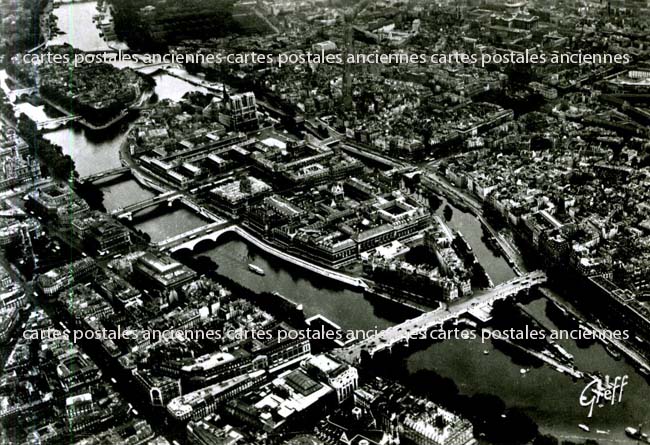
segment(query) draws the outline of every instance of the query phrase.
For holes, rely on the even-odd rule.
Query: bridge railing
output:
[[[82,182],[94,182],[107,177],[123,174],[128,172],[131,170],[130,167],[121,167],[113,169],[82,177],[80,180]]]
[[[216,222],[194,229],[188,231],[174,236],[161,241],[155,244],[159,248],[165,248],[180,241],[182,241],[194,235],[204,232],[205,236],[209,236],[217,229],[223,229],[228,227],[232,224],[222,221]],[[202,239],[197,239],[197,242],[201,240]]]
[[[116,209],[111,212],[111,215],[120,215],[126,213],[137,211],[157,204],[166,201],[177,199],[183,196],[182,193],[178,192],[170,191],[153,197],[146,200],[135,203],[127,206]]]
[[[377,352],[390,347],[423,331],[445,323],[452,319],[457,319],[465,315],[476,305],[484,306],[492,303],[497,300],[508,298],[522,291],[544,283],[548,279],[543,271],[534,271],[524,276],[511,279],[462,304],[447,308],[442,306],[433,311],[427,312],[416,317],[405,321],[397,325],[391,326],[376,334],[353,344],[345,348],[338,349],[336,354],[350,362],[359,361],[361,350],[367,350],[371,355]]]

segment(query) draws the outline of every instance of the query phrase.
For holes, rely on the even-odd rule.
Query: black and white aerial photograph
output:
[[[0,445],[650,445],[650,0],[0,0]]]

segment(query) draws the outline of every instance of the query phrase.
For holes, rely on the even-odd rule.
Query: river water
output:
[[[101,187],[104,194],[103,204],[107,211],[110,211],[125,207],[150,198],[156,195],[155,193],[143,188],[133,179],[128,179],[115,183],[110,183]]]
[[[559,341],[575,358],[577,366],[584,371],[596,371],[612,376],[629,375],[630,380],[621,404],[595,410],[593,418],[588,419],[586,408],[579,406],[579,397],[586,382],[577,382],[547,366],[528,370],[527,374],[521,374],[521,368],[507,355],[494,348],[491,343],[483,344],[479,340],[452,340],[432,345],[423,350],[412,352],[402,363],[410,373],[428,369],[454,380],[463,394],[489,393],[500,396],[509,407],[520,407],[537,422],[543,431],[568,440],[597,439],[601,444],[635,443],[624,435],[624,428],[650,420],[650,387],[626,362],[613,360],[599,343],[582,350],[572,341]],[[321,314],[346,329],[363,329],[382,328],[402,321],[405,316],[367,300],[361,293],[347,289],[292,266],[283,264],[273,257],[238,239],[224,238],[216,248],[196,255],[206,255],[217,263],[219,273],[239,282],[256,291],[277,291],[297,303],[302,304],[307,315]],[[504,259],[495,256],[482,240],[482,227],[476,219],[452,206],[454,210],[449,226],[462,231],[488,273],[497,284],[515,276]],[[546,300],[538,299],[527,305],[528,311],[550,329],[558,329],[545,315]],[[247,263],[253,263],[265,269],[265,277],[249,272]],[[582,423],[590,425],[590,433],[580,430],[577,425]],[[598,434],[595,430],[610,431],[609,435]]]
[[[138,217],[134,222],[134,227],[150,235],[152,242],[156,243],[172,237],[206,225],[208,221],[202,218],[192,211],[186,208],[173,208],[168,211],[166,210],[161,214],[156,209],[152,210],[157,214],[149,219],[146,214]]]
[[[109,50],[110,48],[100,35],[92,19],[94,15],[98,13],[96,6],[96,2],[86,2],[82,3],[67,4],[56,7],[53,12],[57,20],[57,26],[63,34],[52,37],[48,45],[53,45],[68,44],[84,51],[105,50]]]
[[[119,155],[119,147],[125,141],[130,122],[123,122],[112,129],[99,134],[89,132],[82,128],[70,125],[45,133],[45,138],[62,147],[65,154],[70,155],[75,162],[77,171],[82,177],[121,166]],[[178,100],[186,93],[190,91],[204,90],[190,83],[167,74],[159,74],[154,76],[156,81],[155,91],[159,100],[166,99]],[[35,106],[26,102],[22,102],[15,105],[17,115],[24,113],[36,122],[46,121],[57,116],[48,114],[43,105]],[[6,75],[3,70],[0,80],[5,86]]]
[[[562,343],[575,357],[579,369],[597,371],[614,376],[630,375],[630,382],[621,404],[596,409],[592,419],[587,419],[586,408],[579,406],[578,399],[585,382],[578,383],[546,366],[521,374],[520,369],[508,356],[477,340],[451,340],[414,352],[404,359],[404,365],[409,373],[428,368],[454,380],[464,394],[489,393],[500,396],[509,407],[520,407],[541,425],[543,430],[567,439],[594,438],[601,443],[636,443],[624,436],[623,429],[650,420],[650,387],[624,361],[614,361],[599,344],[582,350],[572,341]],[[197,255],[207,255],[218,264],[218,272],[256,291],[276,291],[302,305],[307,315],[321,314],[347,329],[381,329],[404,320],[406,315],[365,298],[361,293],[284,263],[234,237],[224,236],[218,247]],[[113,133],[94,138],[86,132],[69,126],[47,134],[47,138],[60,145],[74,158],[79,174],[83,176],[120,166],[119,149],[128,128],[127,124]],[[96,4],[90,3],[60,6],[54,11],[60,27],[67,35],[56,37],[55,42],[68,42],[87,50],[107,48],[92,22]],[[508,280],[515,275],[504,259],[497,255],[485,244],[480,223],[471,215],[453,207],[453,212],[449,226],[462,232],[495,284]],[[177,209],[146,219],[140,218],[135,225],[150,234],[154,242],[201,225],[205,221],[185,209]],[[149,198],[153,193],[140,187],[132,178],[104,186],[104,205],[110,210]],[[167,74],[157,74],[156,92],[159,98],[177,100],[186,93],[200,88]],[[527,309],[547,326],[555,326],[544,315],[545,301],[540,299],[528,304]],[[19,109],[36,119],[48,118],[43,107],[20,104]],[[260,276],[247,270],[250,262],[265,269],[266,276]],[[580,423],[589,424],[592,432],[587,434],[576,427]],[[609,436],[596,434],[595,429],[612,430]],[[441,215],[446,200],[437,212]]]
[[[257,292],[278,292],[298,304],[302,304],[307,317],[320,314],[333,321],[345,329],[382,329],[395,323],[403,321],[405,317],[398,314],[394,316],[368,301],[361,293],[344,287],[337,283],[307,271],[280,263],[276,258],[238,239],[224,235],[225,241],[212,250],[199,254],[207,256],[216,262],[219,273],[232,279]],[[252,272],[248,268],[249,263],[257,265],[265,271],[265,275],[261,276]]]
[[[443,210],[446,205],[450,205],[453,210],[450,220],[446,221],[449,227],[462,233],[467,242],[472,246],[474,253],[477,257],[494,283],[498,284],[513,278],[517,276],[512,269],[501,255],[496,253],[488,247],[483,239],[483,229],[480,222],[471,213],[465,212],[452,205],[446,198],[440,197],[442,203],[435,213],[444,220]]]
[[[592,419],[587,418],[588,409],[579,405],[579,398],[587,382],[573,382],[571,378],[546,366],[531,369],[525,374],[520,374],[520,367],[514,364],[508,356],[495,349],[491,343],[482,344],[480,340],[453,340],[439,343],[414,353],[405,360],[409,372],[432,368],[440,374],[454,380],[461,392],[466,394],[487,393],[500,396],[511,407],[520,407],[538,423],[543,431],[565,439],[596,439],[601,443],[636,443],[625,436],[623,428],[650,420],[648,405],[650,398],[650,387],[627,363],[612,359],[599,343],[582,350],[572,341],[558,341],[561,345],[575,357],[575,362],[579,369],[586,371],[598,371],[605,375],[616,376],[628,375],[630,380],[624,392],[621,404],[611,405],[607,404],[601,408],[595,408]],[[527,305],[527,309],[547,327],[558,329],[544,314],[546,300],[538,299]],[[577,424],[587,424],[592,430],[588,433],[577,428]],[[609,431],[609,435],[598,434],[596,430]],[[489,355],[483,353],[487,350]]]

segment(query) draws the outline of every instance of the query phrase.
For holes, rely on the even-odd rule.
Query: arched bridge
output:
[[[171,205],[174,202],[183,198],[183,194],[180,192],[171,191],[153,197],[149,199],[120,208],[116,209],[111,212],[111,215],[120,218],[132,219],[133,214],[149,207],[155,206],[166,202]]]
[[[127,166],[125,167],[120,167],[109,170],[104,171],[91,175],[85,176],[80,178],[80,182],[85,183],[90,183],[95,182],[111,177],[115,177],[123,175],[130,172],[131,168]]]
[[[65,116],[58,118],[50,119],[45,121],[41,121],[37,122],[37,128],[42,129],[52,127],[56,127],[63,124],[81,119],[81,116],[77,115],[72,115],[70,116]]]
[[[478,308],[486,308],[498,300],[507,299],[533,287],[545,283],[548,277],[541,271],[535,271],[508,281],[481,293],[466,301],[448,307],[443,306],[433,311],[425,313],[415,318],[407,320],[400,324],[388,328],[375,335],[362,340],[348,347],[336,349],[333,353],[346,362],[353,365],[359,363],[361,356],[361,352],[365,350],[371,357],[375,354],[386,349],[390,350],[395,345],[401,343],[408,344],[410,339],[425,338],[428,331],[437,326],[441,326],[448,321],[457,319]]]
[[[193,250],[199,242],[206,240],[216,241],[222,234],[231,231],[235,223],[229,220],[222,220],[197,228],[156,243],[156,245],[159,249],[172,251],[173,252],[180,249],[185,248]]]
[[[186,249],[193,250],[201,241],[208,240],[216,242],[221,235],[228,232],[235,233],[244,240],[262,250],[282,260],[312,272],[355,288],[365,289],[370,288],[364,279],[341,272],[320,266],[310,261],[300,258],[272,245],[261,239],[253,235],[243,228],[231,221],[225,221],[222,223],[214,223],[199,229],[194,230],[178,236],[173,239],[167,240],[159,243],[159,247],[164,250],[175,251],[182,249]]]
[[[30,87],[28,88],[24,88],[12,90],[9,91],[9,95],[14,97],[17,98],[23,95],[28,95],[28,96],[39,92],[37,87]]]

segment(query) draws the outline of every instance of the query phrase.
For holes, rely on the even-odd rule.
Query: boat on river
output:
[[[646,433],[642,433],[640,429],[633,428],[628,426],[625,430],[625,434],[629,437],[642,443],[650,444],[650,438]]]
[[[249,270],[259,275],[263,276],[265,275],[265,271],[260,267],[251,263],[252,264],[248,264],[248,266]]]
[[[620,352],[618,351],[614,345],[609,344],[605,346],[605,348],[606,352],[613,358],[616,360],[621,360],[622,357]]]

